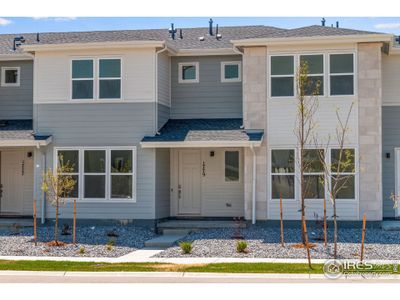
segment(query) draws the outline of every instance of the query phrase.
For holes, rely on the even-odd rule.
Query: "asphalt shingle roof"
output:
[[[263,136],[263,131],[249,132],[241,128],[243,121],[242,119],[170,119],[162,128],[159,135],[149,137],[149,136],[143,138],[142,142],[172,142],[195,141],[261,141]]]
[[[20,53],[22,49],[12,50],[14,37],[23,36],[27,45],[36,44],[42,44],[86,43],[103,42],[142,41],[166,41],[167,44],[176,49],[207,49],[228,48],[232,48],[231,40],[258,38],[308,37],[317,36],[330,36],[347,35],[370,34],[375,32],[362,31],[357,30],[316,25],[293,29],[285,29],[268,26],[258,25],[254,26],[239,26],[219,27],[219,32],[223,36],[218,41],[215,36],[215,26],[213,36],[208,35],[208,27],[196,28],[182,28],[183,39],[179,38],[179,28],[177,28],[177,32],[175,40],[171,39],[168,29],[123,30],[113,31],[68,32],[56,32],[40,33],[39,38],[39,42],[36,41],[36,33],[27,33],[5,34],[0,35],[0,54],[7,54]],[[199,37],[204,37],[204,40],[200,42]]]
[[[34,134],[32,123],[32,120],[0,120],[0,140],[39,140],[45,140],[51,136],[45,135],[38,135]]]

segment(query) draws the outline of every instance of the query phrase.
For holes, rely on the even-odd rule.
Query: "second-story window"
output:
[[[271,97],[290,97],[294,96],[294,56],[271,56]]]
[[[306,65],[307,71],[308,82],[305,88],[305,95],[309,96],[312,95],[324,95],[324,77],[323,58],[323,54],[317,55],[300,55],[300,64]]]
[[[234,62],[221,62],[221,82],[240,82],[241,80],[241,63],[238,61]]]
[[[72,61],[72,99],[94,99],[94,63],[93,59],[78,59]]]
[[[193,63],[179,63],[178,68],[178,78],[179,78],[178,82],[181,83],[198,83],[199,81],[199,65],[198,61]]]
[[[351,52],[350,54],[330,54],[330,95],[354,95],[354,56]]]
[[[99,59],[99,99],[121,99],[121,59]]]

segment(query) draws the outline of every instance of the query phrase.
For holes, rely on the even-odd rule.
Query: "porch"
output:
[[[247,147],[253,150],[261,144],[263,136],[263,130],[244,130],[242,124],[242,119],[192,119],[188,120],[169,120],[163,127],[158,135],[144,138],[141,143],[142,148],[169,149],[169,167],[164,169],[164,176],[169,175],[169,213],[166,217],[184,217],[188,218],[211,217],[245,217],[245,166],[244,149]],[[253,166],[256,166],[254,157]],[[251,188],[255,190],[255,185]]]

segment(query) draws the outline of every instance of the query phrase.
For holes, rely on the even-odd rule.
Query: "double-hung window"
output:
[[[114,201],[125,200],[132,201],[135,197],[135,182],[136,149],[123,147],[121,148],[97,148],[91,148],[57,149],[57,168],[60,164],[68,162],[74,166],[72,172],[59,174],[60,176],[65,175],[72,176],[76,183],[75,187],[69,198],[76,198],[91,201]]]
[[[314,95],[324,95],[324,59],[322,53],[317,55],[300,55],[300,65],[306,66],[307,72],[307,81],[304,87],[305,95],[309,96]]]
[[[354,56],[351,52],[346,54],[330,54],[329,58],[329,66],[330,90],[330,95],[336,96],[337,95],[354,95]]]
[[[304,179],[305,197],[307,199],[323,199],[325,196],[325,191],[324,184],[325,186],[324,166],[321,160],[325,160],[324,149],[304,149],[303,152]]]
[[[100,58],[99,61],[99,99],[121,99],[121,59],[104,58]]]
[[[336,199],[355,199],[355,174],[356,170],[355,165],[355,149],[343,149],[341,152],[340,149],[331,149],[331,165],[332,183],[331,181],[332,188],[337,182],[337,186],[341,187],[336,196]]]
[[[288,150],[271,150],[271,173],[272,199],[278,199],[282,196],[282,199],[295,199],[295,152],[292,148]]]
[[[94,99],[94,59],[73,59],[72,62],[72,99]]]
[[[294,55],[288,56],[271,56],[271,68],[270,72],[271,82],[271,97],[290,97],[294,96],[294,86],[295,82],[294,67]]]

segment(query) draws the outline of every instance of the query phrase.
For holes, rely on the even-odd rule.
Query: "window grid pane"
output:
[[[102,78],[120,78],[121,76],[121,60],[119,59],[100,59],[99,62],[99,77]]]
[[[230,182],[235,182],[239,181],[239,151],[225,151],[225,181]]]
[[[272,56],[271,59],[271,75],[294,75],[294,56]]]
[[[300,62],[303,63],[307,63],[308,70],[308,74],[322,74],[324,73],[323,62],[323,55],[301,55],[300,58]]]
[[[93,80],[73,80],[72,87],[72,99],[93,99]]]
[[[91,60],[73,60],[72,63],[72,78],[75,79],[93,78],[93,60],[89,59]]]
[[[112,199],[116,199],[120,198],[128,199],[132,198],[132,182],[133,176],[131,175],[111,175],[111,197]]]
[[[87,173],[105,173],[106,171],[106,159],[105,155],[106,155],[105,150],[85,150],[84,153],[84,172]]]
[[[331,74],[340,73],[353,73],[354,71],[354,61],[353,54],[331,54],[330,57],[330,72]]]
[[[238,79],[239,77],[239,65],[237,64],[226,64],[224,67],[224,78],[227,79]]]
[[[18,70],[16,69],[8,69],[10,70],[5,70],[5,80],[4,80],[6,84],[17,84],[18,82]]]
[[[185,80],[195,80],[196,78],[196,66],[194,65],[189,65],[185,66],[182,66],[182,79]]]
[[[331,75],[330,78],[330,89],[331,95],[353,95],[354,93],[354,75]]]
[[[104,79],[101,79],[99,85],[99,98],[102,99],[120,99],[121,97],[121,80],[119,79],[115,80],[115,79],[108,80]]]

